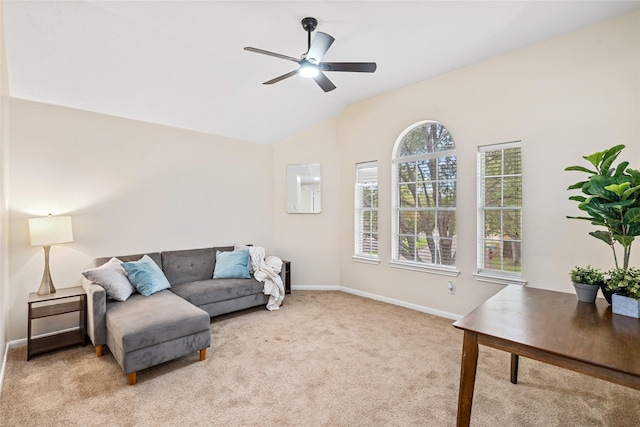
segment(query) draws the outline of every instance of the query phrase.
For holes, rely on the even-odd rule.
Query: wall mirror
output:
[[[310,164],[299,164],[287,165],[287,213],[321,213],[321,175],[319,162]]]

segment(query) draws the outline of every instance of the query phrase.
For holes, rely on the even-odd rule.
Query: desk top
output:
[[[571,294],[511,285],[498,293],[454,324],[456,328],[516,343],[557,355],[637,376],[640,376],[640,320],[612,313],[610,306],[602,299],[597,299],[596,304],[578,302],[575,295]]]
[[[84,295],[85,291],[81,285],[76,287],[63,288],[57,289],[55,293],[39,296],[37,292],[29,293],[28,303],[34,303],[48,301],[65,298]]]

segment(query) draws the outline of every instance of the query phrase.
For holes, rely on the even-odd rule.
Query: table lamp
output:
[[[30,242],[32,246],[43,246],[45,257],[45,264],[44,271],[40,287],[37,293],[39,295],[48,295],[56,292],[50,273],[49,266],[49,254],[51,245],[73,241],[72,225],[70,216],[53,216],[50,214],[46,217],[32,218],[28,219],[30,238]]]

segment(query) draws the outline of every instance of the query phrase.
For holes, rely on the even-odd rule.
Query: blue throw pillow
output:
[[[129,280],[137,290],[140,293],[145,296],[149,296],[162,290],[170,288],[170,285],[166,277],[160,268],[148,255],[144,255],[140,260],[133,262],[122,262],[122,267]]]
[[[232,251],[217,251],[216,256],[216,260],[213,279],[250,278],[248,266],[249,260],[249,251],[245,249]]]

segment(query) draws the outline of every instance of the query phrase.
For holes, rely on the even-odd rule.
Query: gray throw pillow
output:
[[[136,290],[127,277],[121,265],[122,261],[117,258],[111,258],[108,262],[99,267],[88,270],[82,273],[85,278],[101,286],[105,289],[108,296],[117,301],[126,301]]]

